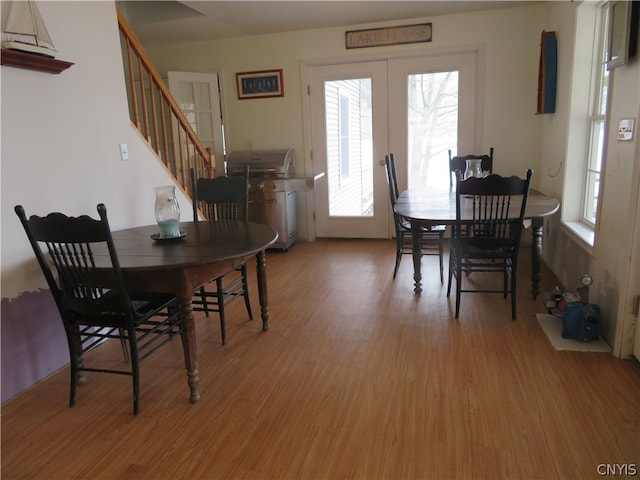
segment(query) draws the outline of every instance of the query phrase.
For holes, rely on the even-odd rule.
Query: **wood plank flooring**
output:
[[[242,301],[231,306],[228,317],[228,344],[221,346],[218,318],[197,317],[201,401],[190,405],[180,342],[178,338],[142,363],[141,414],[132,416],[130,378],[93,373],[88,384],[79,388],[77,406],[68,409],[68,368],[59,372],[2,406],[2,479],[478,479],[566,479],[599,478],[599,464],[640,464],[640,369],[635,361],[617,359],[608,354],[554,351],[534,315],[544,311],[540,300],[534,301],[529,296],[529,253],[525,248],[519,276],[518,319],[511,322],[509,303],[499,295],[463,294],[459,321],[453,319],[454,298],[446,299],[446,286],[439,283],[436,257],[423,258],[424,293],[414,296],[410,256],[404,256],[397,279],[393,281],[394,243],[390,241],[322,240],[296,244],[286,253],[268,252],[267,267],[272,329],[261,332],[253,261],[251,265],[254,321],[248,321]],[[96,360],[120,361],[119,345],[113,342],[92,353]],[[543,270],[543,292],[556,284],[548,269]]]

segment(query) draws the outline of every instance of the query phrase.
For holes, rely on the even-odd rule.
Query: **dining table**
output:
[[[422,227],[429,227],[435,225],[454,225],[456,221],[456,187],[440,186],[425,187],[411,188],[400,193],[394,207],[395,212],[410,222],[413,241],[412,253],[414,270],[414,292],[419,295],[422,290],[420,231]],[[535,300],[540,291],[542,246],[544,218],[554,214],[559,210],[559,200],[530,188],[525,209],[526,226],[531,226],[532,245],[531,260],[531,294]],[[461,198],[461,218],[470,218],[472,206],[470,198]]]
[[[179,224],[180,237],[160,240],[158,224],[113,231],[112,236],[126,285],[130,291],[166,293],[173,293],[179,302],[181,317],[181,336],[191,402],[195,404],[200,398],[198,387],[199,379],[195,324],[192,303],[193,292],[200,286],[232,270],[254,255],[256,259],[258,291],[263,331],[269,330],[269,308],[268,304],[265,250],[277,240],[278,233],[269,226],[257,223],[236,221],[203,221],[199,222],[183,222]],[[109,269],[110,263],[107,251],[95,254],[96,266]]]

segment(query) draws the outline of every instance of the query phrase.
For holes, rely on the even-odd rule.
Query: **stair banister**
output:
[[[123,63],[128,82],[127,86],[130,116],[132,122],[186,195],[189,195],[189,169],[194,167],[198,176],[214,177],[215,160],[210,148],[205,148],[188,121],[162,78],[121,12],[117,9],[118,22],[123,53]]]

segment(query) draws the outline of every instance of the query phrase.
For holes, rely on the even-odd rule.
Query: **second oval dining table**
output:
[[[394,210],[411,223],[413,241],[414,291],[417,295],[422,292],[421,257],[421,251],[419,241],[420,227],[435,225],[453,225],[456,221],[456,193],[455,188],[443,187],[425,187],[406,190],[399,195]],[[559,200],[532,189],[529,192],[525,213],[525,218],[531,221],[532,248],[531,261],[531,293],[534,299],[538,296],[541,277],[540,270],[540,261],[542,254],[543,226],[544,217],[550,216],[559,210]],[[470,203],[467,199],[463,199],[461,206],[463,210]],[[462,218],[470,217],[462,211]]]
[[[267,290],[265,250],[277,240],[278,234],[273,228],[258,223],[229,221],[217,222],[182,222],[179,226],[184,238],[155,241],[150,237],[157,235],[159,229],[157,225],[137,227],[111,232],[127,287],[132,290],[174,293],[179,301],[181,312],[181,334],[191,402],[196,403],[200,398],[195,326],[192,304],[193,291],[201,285],[233,269],[252,256],[256,256],[258,290],[263,330],[269,330],[269,312]],[[110,265],[106,251],[96,256],[96,265]]]

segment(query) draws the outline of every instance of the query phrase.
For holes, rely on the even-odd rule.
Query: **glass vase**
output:
[[[180,216],[180,209],[175,194],[175,186],[155,186],[154,191],[156,196],[155,203],[155,217],[160,229],[160,238],[174,238],[180,236],[179,226]]]
[[[466,159],[466,168],[464,174],[464,179],[472,177],[476,177],[480,178],[483,177],[481,164],[482,160],[480,159]]]

